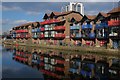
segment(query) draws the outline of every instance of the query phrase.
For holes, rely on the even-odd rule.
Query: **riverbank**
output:
[[[24,46],[38,48],[42,48],[53,49],[60,50],[64,51],[62,50],[67,51],[77,52],[84,53],[98,54],[103,55],[108,55],[120,57],[120,53],[119,55],[120,51],[120,50],[116,49],[118,50],[114,49],[110,49],[100,48],[94,47],[90,47],[82,46],[84,47],[78,46],[64,46],[52,45],[38,44],[26,43],[22,43],[10,41],[4,41],[4,44],[8,45],[19,46]]]

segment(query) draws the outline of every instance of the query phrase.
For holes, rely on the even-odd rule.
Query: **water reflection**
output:
[[[36,69],[32,69],[32,68],[26,65],[21,64],[21,63],[16,61],[11,58],[15,56],[16,56],[16,48],[15,51],[13,46],[6,45],[8,46],[4,46],[7,48],[2,47],[2,76],[3,80],[10,80],[8,79],[13,80],[19,80],[16,78],[20,78],[20,80],[25,80],[23,79],[27,80],[29,80],[25,78],[32,78],[30,79],[36,78],[38,80],[39,79],[40,80],[44,80],[43,77],[42,73]],[[17,79],[14,79],[15,78]]]
[[[23,47],[16,47],[18,48],[14,48],[13,56],[12,58],[16,61],[23,64],[27,65],[33,68],[37,68],[38,70],[44,74],[44,79],[47,80],[119,80],[120,76],[120,58],[108,56],[104,56],[89,54],[85,54],[73,53],[65,52],[54,50],[36,48],[36,49],[29,47],[31,48]]]

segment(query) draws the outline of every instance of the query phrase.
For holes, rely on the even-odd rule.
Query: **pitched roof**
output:
[[[108,17],[107,13],[102,12],[98,13],[105,17]]]
[[[60,12],[52,12],[56,15],[60,15],[62,13]]]
[[[80,13],[75,11],[69,11],[65,12],[60,12],[62,13],[57,16],[67,15],[71,13],[77,13],[81,15],[82,16],[84,16]]]
[[[48,18],[50,15],[48,17],[48,14],[45,14],[43,18],[44,19]]]
[[[58,17],[61,16],[67,15],[71,13],[77,13],[81,15],[81,16],[76,15],[72,15],[74,16],[70,18],[70,19],[74,18],[76,21],[80,21],[82,19],[83,15],[78,12],[74,11],[68,11],[66,12],[51,12],[51,14],[47,14],[49,17],[52,13],[54,14],[54,15]],[[45,14],[45,15],[46,15],[46,14]]]
[[[69,18],[71,19],[69,20],[74,19],[77,21],[79,21],[84,17],[76,15],[73,14],[73,17]]]
[[[83,16],[82,14],[80,14],[79,12],[76,12],[76,11],[67,11],[67,12],[51,12],[50,14],[47,14],[49,17],[52,13],[54,13],[55,16],[62,16],[62,15],[66,15],[71,13],[74,12],[74,13],[79,13],[80,15]],[[46,14],[45,15],[46,15]]]
[[[96,15],[84,15],[89,19],[91,20],[95,19]]]
[[[113,8],[110,12],[109,10],[108,14],[119,12],[120,12],[120,6],[115,8]]]
[[[16,28],[20,28],[19,27],[32,25],[37,26],[37,22],[28,22],[30,23],[26,23],[19,26],[14,27]]]

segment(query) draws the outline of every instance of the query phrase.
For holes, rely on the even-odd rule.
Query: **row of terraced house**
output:
[[[41,44],[41,43],[53,45],[67,45],[90,46],[115,48],[120,48],[120,7],[116,7],[107,13],[100,12],[96,15],[84,15],[84,16],[78,12],[74,11],[60,12],[51,12],[51,14],[48,14],[46,13],[43,18],[44,21],[40,22],[32,22],[28,23],[15,27],[13,27],[12,31],[11,31],[13,39],[24,42],[26,41],[30,41],[34,43]]]

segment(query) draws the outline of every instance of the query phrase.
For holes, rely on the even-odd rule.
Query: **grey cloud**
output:
[[[55,11],[61,11],[61,7],[63,7],[68,4],[70,3],[66,2],[6,2],[4,3],[3,1],[3,9],[4,7],[3,11],[4,9],[7,10],[22,10],[26,12],[27,14],[32,15],[39,15],[40,12]],[[85,9],[85,13],[89,11],[91,12],[92,11],[96,11],[97,13],[101,11],[106,11],[110,10],[118,5],[118,3],[116,2],[83,2]]]
[[[112,3],[114,2],[84,2],[83,5],[84,3],[85,10],[85,14],[95,15],[99,13],[100,12],[107,12],[114,8],[115,7],[119,6],[118,5],[118,3],[116,2]]]
[[[39,14],[41,12],[45,12],[46,10],[55,11],[61,11],[61,7],[66,5],[69,3],[65,2],[22,2],[24,3],[18,2],[20,3],[16,2],[6,2],[8,3],[4,2],[6,3],[3,2],[3,10],[22,10],[26,12],[28,14]]]

